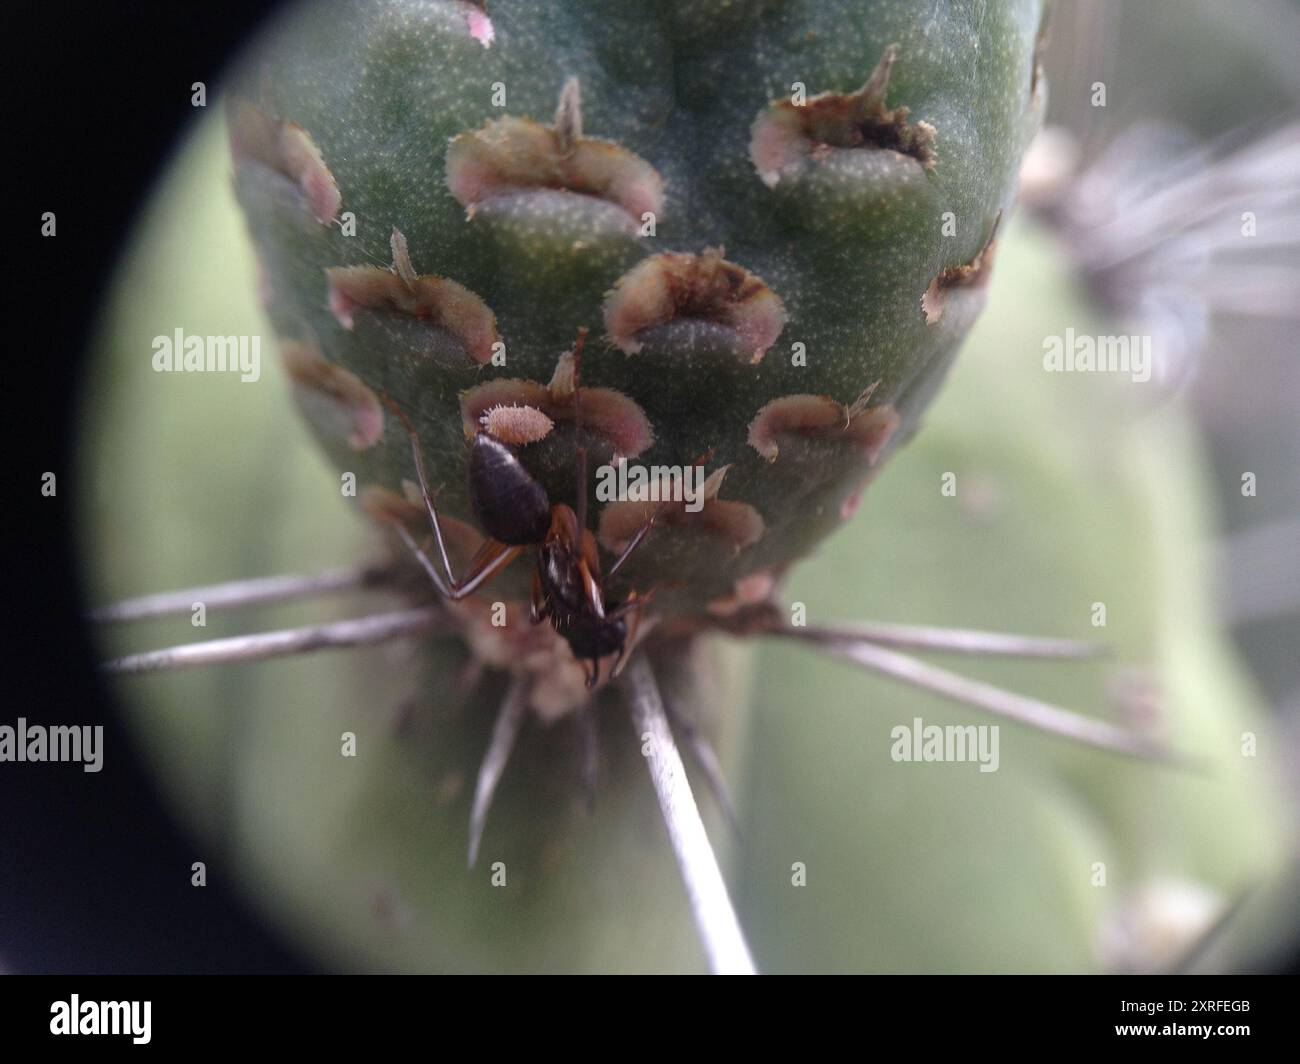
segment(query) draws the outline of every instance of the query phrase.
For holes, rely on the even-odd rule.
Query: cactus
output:
[[[724,613],[765,598],[783,571],[847,519],[877,469],[911,433],[980,307],[998,221],[1011,204],[1019,158],[1043,113],[1034,55],[1041,14],[1038,2],[996,3],[980,18],[960,3],[927,25],[893,4],[734,3],[500,4],[386,2],[342,5],[291,17],[247,63],[228,116],[236,186],[262,266],[266,299],[301,406],[338,469],[355,472],[368,511],[426,533],[407,436],[385,399],[412,420],[462,567],[480,537],[467,495],[468,437],[484,426],[511,445],[551,498],[576,505],[575,448],[591,452],[591,529],[610,557],[626,545],[655,504],[597,496],[599,466],[689,467],[708,454],[703,505],[669,509],[619,577],[617,595],[655,590],[653,616],[679,632],[704,613]],[[512,621],[490,661],[520,660],[516,604],[526,599],[528,565],[503,572],[484,593],[510,604]],[[563,652],[537,678],[552,714],[583,704],[581,684],[560,691]],[[575,394],[574,336],[592,330]]]
[[[732,777],[749,749],[746,836],[780,845],[742,855],[741,906],[771,967],[897,967],[921,963],[884,933],[896,916],[858,900],[877,894],[902,907],[929,866],[924,852],[900,870],[863,863],[855,766],[781,788],[805,763],[782,755],[798,739],[880,749],[858,705],[829,707],[823,722],[789,703],[811,688],[861,697],[832,666],[765,661],[761,693],[750,701],[744,653],[697,634],[707,626],[740,628],[792,565],[851,517],[863,487],[913,433],[982,305],[1022,151],[1044,108],[1035,55],[1040,3],[953,4],[923,22],[901,4],[744,2],[479,5],[447,1],[314,5],[281,21],[235,77],[227,117],[234,176],[291,390],[328,457],[328,474],[296,447],[277,407],[251,414],[261,448],[286,447],[283,469],[261,471],[284,528],[244,527],[238,565],[262,571],[356,546],[346,508],[376,527],[428,532],[402,415],[412,420],[461,571],[480,539],[468,491],[469,436],[483,427],[509,443],[553,500],[575,502],[575,449],[585,443],[595,469],[619,456],[648,465],[687,465],[706,454],[710,498],[701,513],[669,512],[621,575],[613,594],[658,587],[643,653],[680,710],[713,734]],[[664,969],[699,963],[690,925],[625,723],[575,709],[612,706],[609,692],[590,699],[566,645],[523,616],[529,566],[518,563],[453,611],[454,637],[423,639],[413,657],[277,663],[256,676],[160,680],[161,702],[236,703],[232,720],[185,721],[156,705],[141,717],[174,792],[211,827],[225,828],[242,871],[290,924],[341,965],[393,968]],[[1006,829],[1007,867],[1033,867],[1044,896],[1021,897],[1043,934],[1016,937],[1021,914],[999,924],[1004,952],[963,954],[969,928],[934,947],[932,967],[1089,967],[1100,904],[1080,890],[1053,894],[1082,860],[1131,848],[1139,833],[1114,815],[1100,831],[1022,756],[1007,790],[889,780],[872,815],[888,821],[909,785],[924,792],[927,821],[978,835],[961,814],[980,797]],[[974,536],[934,523],[932,551],[901,576],[881,573],[858,546],[910,540],[898,485],[883,510],[870,504],[806,599],[824,611],[877,588],[876,609],[911,590],[945,622],[978,621],[982,570],[1022,525]],[[505,892],[464,871],[465,809],[508,676],[529,680],[528,705],[547,727],[524,727],[483,846],[509,870]],[[1092,424],[1043,411],[1027,386],[1024,411],[947,416],[990,462],[1026,436],[1096,441]],[[810,845],[844,885],[852,913],[812,888],[792,903],[810,908],[791,923],[788,864]],[[642,504],[597,499],[590,520],[607,559],[646,516]],[[1112,499],[1084,480],[1076,527],[1126,534],[1119,512],[1143,492]],[[584,727],[598,730],[602,753],[598,816],[577,811]],[[1053,450],[1016,466],[1037,498],[1062,475]],[[962,448],[945,438],[916,463],[942,471]],[[363,756],[339,770],[338,732],[357,733]],[[1058,623],[1064,612],[1040,600],[1024,611],[1025,624]],[[1032,810],[1028,851],[1013,856],[1017,810]],[[892,720],[928,702],[888,687]],[[410,564],[400,593],[429,599],[429,582]],[[1140,646],[1161,624],[1144,614],[1125,641]],[[994,913],[999,889],[975,880],[968,888]],[[1241,841],[1242,864],[1260,867],[1264,842]],[[944,562],[973,547],[985,551],[972,571]],[[1089,587],[1101,570],[1085,553],[1076,580]],[[1231,809],[1234,823],[1251,823],[1253,792]],[[971,389],[987,403],[1000,387],[986,373]],[[741,742],[752,705],[762,714],[753,744]],[[358,495],[338,500],[338,475],[355,475]],[[1176,814],[1205,818],[1201,789]],[[494,599],[508,605],[504,630],[488,620]],[[589,332],[580,367],[570,355],[584,326]],[[919,901],[908,918],[921,926],[934,912]],[[1114,778],[1097,769],[1094,802]],[[175,572],[174,583],[224,575]],[[1131,565],[1145,573],[1145,539]]]

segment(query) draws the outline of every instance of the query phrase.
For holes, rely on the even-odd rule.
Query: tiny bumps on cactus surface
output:
[[[236,186],[266,279],[267,303],[301,407],[330,456],[367,490],[409,499],[415,475],[405,427],[379,399],[386,396],[413,422],[442,513],[473,527],[466,437],[484,428],[508,444],[551,499],[579,509],[574,457],[580,443],[589,454],[588,475],[619,459],[680,468],[709,453],[713,492],[699,512],[668,512],[619,575],[617,595],[656,588],[655,614],[682,619],[750,597],[844,521],[883,462],[912,433],[981,305],[999,219],[1011,205],[1018,163],[1045,107],[1035,56],[1043,6],[1035,0],[940,4],[924,22],[905,3],[621,0],[598,5],[386,0],[318,4],[289,16],[234,80],[228,117]],[[587,525],[607,552],[626,544],[646,504],[621,500],[591,506]],[[504,574],[493,596],[525,601],[526,573]],[[592,330],[575,391],[571,351],[576,332]]]

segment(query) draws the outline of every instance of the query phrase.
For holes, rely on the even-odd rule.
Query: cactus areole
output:
[[[496,665],[549,672],[550,712],[581,705],[594,670],[660,632],[690,631],[767,600],[782,572],[846,520],[887,457],[912,433],[982,304],[1000,217],[1011,207],[1019,161],[1046,103],[1035,55],[1044,13],[1039,0],[941,0],[924,11],[895,0],[608,0],[601,2],[370,0],[292,8],[238,71],[227,100],[235,185],[261,263],[265,301],[299,405],[340,473],[355,473],[358,505],[395,532],[394,549],[425,548],[411,591],[442,590],[471,644]],[[442,522],[434,543],[421,472]],[[506,564],[525,547],[537,547],[535,567]],[[493,603],[504,603],[508,624],[488,623]],[[612,499],[594,488],[640,484]],[[624,462],[654,475],[629,477]],[[703,483],[690,500],[677,488]]]

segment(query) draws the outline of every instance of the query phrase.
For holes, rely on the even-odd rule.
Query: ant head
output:
[[[581,663],[586,674],[586,685],[590,688],[595,687],[600,679],[600,662],[610,655],[618,655],[620,660],[625,650],[628,636],[628,623],[624,617],[614,615],[585,623],[574,624],[560,631],[569,644],[577,660]]]

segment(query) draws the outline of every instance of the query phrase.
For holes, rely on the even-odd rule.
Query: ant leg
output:
[[[588,485],[588,457],[586,447],[583,441],[580,394],[581,358],[588,330],[584,325],[578,329],[573,352],[574,370],[573,410],[575,427],[575,464],[576,488],[575,493],[577,525],[580,531],[586,529],[588,505],[587,491]]]
[[[586,529],[588,502],[587,498],[588,460],[587,450],[585,446],[579,445],[575,447],[576,455],[577,508],[575,514],[579,529]]]
[[[612,578],[637,548],[644,540],[659,518],[674,504],[674,500],[666,500],[658,505],[629,541],[605,575],[607,580]]]
[[[439,574],[426,555],[400,521],[394,520],[393,524],[399,535],[418,560],[441,595],[453,601],[467,597],[518,556],[522,549],[489,540],[479,552],[471,564],[470,570],[462,580],[457,580],[452,570],[433,497],[428,485],[418,434],[406,414],[396,402],[385,393],[380,393],[385,404],[396,414],[408,433],[418,482],[430,521],[445,576]]]
[[[400,520],[393,520],[393,525],[398,534],[420,563],[438,591],[445,598],[455,601],[462,599],[473,593],[493,576],[517,557],[523,548],[489,541],[479,553],[471,570],[461,581],[453,580],[446,582]]]
[[[636,638],[645,608],[653,596],[655,588],[643,595],[639,595],[635,590],[630,593],[628,599],[614,611],[615,618],[630,613],[632,618],[625,641],[620,649],[611,672],[611,678],[618,678],[625,662],[628,645],[635,646]]]
[[[467,575],[455,589],[454,598],[458,599],[472,594],[498,572],[506,567],[523,551],[524,547],[501,544],[493,544],[495,549],[481,561],[481,567]]]
[[[655,524],[664,513],[675,504],[675,500],[664,500],[652,511],[647,519],[630,540],[606,574],[606,579],[612,578],[636,549],[640,546]],[[711,459],[713,453],[712,449],[696,459],[694,465],[701,466]]]
[[[491,539],[485,539],[467,565],[470,573],[476,573],[501,551],[503,544]]]
[[[400,420],[409,436],[417,479],[434,534],[447,583],[454,586],[456,582],[451,567],[433,497],[428,485],[418,434],[410,420],[398,404],[388,394],[380,392],[381,398]]]
[[[548,611],[539,573],[534,569],[532,579],[530,601],[530,619],[532,624],[538,624],[546,618]]]

